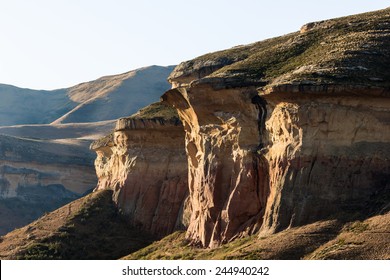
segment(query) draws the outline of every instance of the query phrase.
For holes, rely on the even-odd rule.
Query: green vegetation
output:
[[[350,232],[357,233],[362,233],[368,230],[369,229],[369,225],[366,223],[359,221],[353,223],[349,226],[348,226],[346,230]]]
[[[177,120],[178,122],[179,118],[177,112],[173,107],[160,102],[156,102],[149,105],[148,106],[141,109],[136,113],[129,118],[138,119],[152,119]]]
[[[198,71],[200,76],[208,78],[220,78],[229,79],[230,84],[238,86],[250,82],[270,86],[293,83],[302,84],[326,84],[370,86],[386,88],[390,88],[390,74],[388,67],[390,60],[390,9],[351,16],[315,23],[305,31],[293,33],[248,45],[201,56],[185,64],[189,69],[180,71],[188,75],[189,70]],[[211,69],[206,75],[202,75],[202,69],[213,64],[215,69]]]
[[[157,102],[149,105],[141,109],[136,113],[129,117],[123,119],[127,120],[125,121],[134,119],[137,120],[151,120],[163,122],[168,121],[178,124],[180,124],[180,120],[176,110],[172,107],[161,102]],[[91,145],[90,144],[90,149],[96,150],[101,147],[110,146],[114,145],[113,139],[114,131],[109,134],[97,140],[93,141]]]
[[[103,137],[92,142],[90,146],[90,149],[95,150],[101,147],[110,146],[112,146],[114,142],[114,131],[111,132],[111,133]]]

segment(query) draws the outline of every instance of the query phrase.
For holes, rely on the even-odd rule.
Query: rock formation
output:
[[[131,117],[118,120],[114,132],[110,135],[93,143],[90,147],[98,153],[95,162],[96,172],[99,180],[96,190],[110,189],[114,191],[113,199],[118,207],[127,217],[131,225],[160,237],[169,234],[175,229],[185,228],[188,209],[185,200],[188,194],[186,157],[184,147],[184,133],[180,122],[173,109],[162,104],[153,104]]]
[[[186,150],[188,158],[190,200],[192,211],[186,237],[205,247],[214,247],[240,236],[257,232],[264,235],[330,217],[349,217],[378,210],[377,198],[388,194],[390,173],[389,115],[390,109],[389,95],[390,79],[387,65],[390,61],[390,9],[332,20],[310,25],[300,33],[295,33],[249,45],[206,55],[181,64],[174,70],[169,79],[174,88],[163,95],[163,100],[177,109],[186,133]]]
[[[186,229],[185,238],[178,232],[133,256],[150,255],[154,248],[161,246],[154,257],[161,258],[160,251],[167,249],[163,257],[195,258],[203,246],[214,250],[203,250],[198,256],[249,258],[388,258],[390,183],[390,73],[390,8],[375,12],[307,24],[299,32],[202,56],[178,65],[168,78],[173,87],[163,95],[161,102],[150,105],[130,117],[119,119],[112,133],[92,143],[91,147],[97,154],[95,165],[99,182],[89,200],[105,202],[101,204],[90,203],[98,219],[101,205],[112,204],[106,199],[112,196],[116,209],[110,206],[109,217],[114,213],[121,228],[123,219],[116,212],[124,214],[128,222],[131,244],[135,228],[142,234],[162,237],[178,229]],[[24,257],[36,256],[36,250],[28,250],[26,233],[31,230],[42,235],[33,246],[39,253],[41,248],[47,254],[53,241],[58,247],[71,244],[68,238],[57,240],[55,235],[42,245],[44,236],[37,225],[45,224],[58,215],[64,217],[73,204],[82,210],[82,199],[45,217],[28,227],[5,236],[2,245],[8,251],[3,255],[9,259],[20,254]],[[255,234],[262,238],[248,238],[218,250],[218,246],[243,236]],[[80,247],[84,245],[81,232],[69,231]],[[91,211],[83,210],[77,222],[83,226]],[[18,159],[19,154],[4,149],[3,156]],[[188,240],[197,247],[186,246],[184,252],[176,252]],[[4,190],[9,192],[6,178],[0,181]],[[93,230],[106,224],[99,219]],[[53,160],[46,153],[42,160]],[[71,224],[65,218],[68,232]]]

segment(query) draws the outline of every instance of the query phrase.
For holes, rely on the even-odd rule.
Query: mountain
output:
[[[71,101],[67,95],[67,90],[63,89],[51,91],[24,89],[9,85],[0,84],[0,126],[4,126],[20,124],[36,124],[49,123],[61,116],[76,106],[76,103]]]
[[[390,78],[387,65],[390,61],[390,9],[308,24],[298,32],[252,44],[202,56],[180,64],[168,78],[175,87],[163,95],[163,100],[177,109],[186,131],[186,147],[188,159],[190,194],[192,213],[186,235],[191,243],[213,248],[245,235],[268,236],[286,229],[305,225],[321,220],[336,218],[347,220],[363,220],[388,208],[389,199],[390,157],[390,125],[388,116],[390,109]]]
[[[97,181],[94,165],[94,154],[88,147],[92,141],[102,137],[113,130],[116,118],[131,115],[144,105],[158,100],[161,94],[171,87],[166,80],[173,67],[150,66],[123,74],[104,77],[66,89],[51,91],[37,91],[2,85],[0,89],[0,124],[5,126],[0,126],[0,234],[4,234],[17,227],[22,226],[36,219],[46,212],[49,212],[91,191],[96,185]]]
[[[182,63],[173,70],[168,79],[173,87],[162,95],[161,102],[153,104],[128,117],[119,119],[113,131],[90,145],[97,155],[95,163],[98,179],[97,192],[111,191],[111,200],[127,226],[139,231],[141,236],[152,235],[152,240],[168,235],[160,241],[138,251],[131,247],[123,258],[238,259],[389,259],[390,163],[390,78],[387,66],[390,62],[390,9],[307,24],[297,32],[255,43],[209,54]],[[3,258],[49,258],[70,245],[67,239],[47,239],[52,235],[40,237],[30,250],[22,244],[29,244],[28,227],[2,237]],[[89,241],[90,236],[72,230],[72,238]],[[102,228],[107,229],[111,220],[107,219]],[[88,258],[99,257],[100,249]]]
[[[128,116],[138,111],[139,109],[159,100],[160,95],[167,90],[170,86],[167,81],[167,77],[173,69],[173,66],[166,67],[156,66],[150,66],[119,75],[103,77],[94,81],[78,85],[69,89],[67,94],[72,101],[79,103],[76,107],[65,114],[53,122],[53,124],[64,123],[92,122],[116,119],[121,117]]]
[[[96,80],[80,84],[70,88],[50,91],[25,89],[15,87],[15,86],[0,84],[0,126],[23,125],[27,124],[72,123],[78,123],[93,122],[117,119],[117,118],[130,115],[147,105],[158,100],[162,92],[166,91],[170,86],[166,80],[167,77],[172,70],[173,66],[164,67],[160,66],[151,66],[131,71],[123,74],[102,77]],[[129,102],[122,102],[126,99]]]

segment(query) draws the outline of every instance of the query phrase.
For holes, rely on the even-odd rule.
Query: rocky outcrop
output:
[[[388,200],[390,169],[389,118],[390,106],[388,101],[390,80],[383,63],[390,60],[389,24],[390,12],[386,10],[323,22],[305,29],[303,33],[295,33],[246,46],[207,55],[179,65],[169,78],[174,88],[164,95],[162,99],[177,109],[186,133],[186,152],[188,157],[190,202],[193,209],[186,236],[194,243],[209,247],[214,247],[240,236],[257,232],[262,236],[288,228],[331,217],[351,219],[378,212]],[[208,66],[210,60],[216,61],[218,55],[235,62],[219,65],[215,71]]]
[[[131,118],[118,119],[114,132],[110,135],[93,143],[90,147],[98,153],[95,162],[96,172],[99,180],[96,190],[109,189],[114,190],[113,199],[120,211],[126,215],[131,225],[158,236],[163,236],[172,232],[176,229],[185,228],[189,209],[186,200],[188,191],[187,182],[187,172],[186,157],[184,149],[184,132],[182,126],[175,113],[172,109],[158,104],[153,104]]]
[[[165,94],[164,99],[178,110],[186,132],[186,151],[188,156],[190,200],[192,207],[192,214],[186,236],[195,242],[207,246],[214,247],[244,234],[251,234],[260,230],[262,235],[276,232],[294,226],[299,226],[333,216],[346,216],[366,211],[370,204],[375,204],[375,199],[389,191],[390,164],[389,121],[387,116],[390,111],[389,98],[377,96],[366,89],[366,95],[360,89],[357,94],[341,90],[337,94],[322,92],[313,93],[280,91],[260,95],[252,88],[242,88],[215,90],[212,85],[194,83],[191,87],[173,89]]]
[[[214,246],[245,233],[249,234],[256,231],[260,228],[268,191],[265,187],[267,175],[266,164],[263,157],[256,153],[259,143],[258,118],[259,112],[257,108],[262,105],[251,101],[256,95],[255,88],[215,90],[209,85],[197,85],[192,87],[173,89],[164,95],[163,99],[177,108],[186,132],[186,151],[188,156],[190,201],[192,206],[192,213],[190,222],[187,232],[187,237],[202,245]]]
[[[390,164],[390,147],[389,138],[390,124],[387,116],[390,111],[390,105],[387,97],[379,97],[370,95],[370,89],[366,89],[366,94],[358,94],[342,91],[336,95],[324,93],[319,94],[305,93],[274,92],[263,96],[267,103],[266,132],[262,138],[264,142],[264,149],[258,151],[266,158],[269,169],[269,195],[261,234],[278,231],[286,228],[305,224],[332,216],[345,218],[364,213],[368,215],[381,209],[375,205],[379,197],[389,192]]]

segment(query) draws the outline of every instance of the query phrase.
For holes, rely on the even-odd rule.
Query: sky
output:
[[[118,74],[149,65],[175,65],[203,54],[290,33],[298,30],[304,23],[376,10],[390,7],[390,0],[310,0],[274,0],[270,1],[252,0],[137,0],[0,0],[0,83],[35,89],[55,89],[68,87],[107,75]]]

